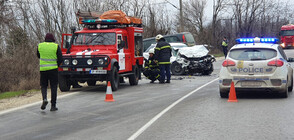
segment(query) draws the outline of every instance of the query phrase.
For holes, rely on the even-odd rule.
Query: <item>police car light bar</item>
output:
[[[274,43],[278,42],[278,39],[276,38],[261,38],[260,41],[262,43]]]
[[[237,42],[240,43],[254,43],[254,38],[240,38],[236,39]]]
[[[239,43],[277,43],[278,41],[278,39],[276,38],[259,38],[255,37],[257,38],[239,38],[235,40]]]

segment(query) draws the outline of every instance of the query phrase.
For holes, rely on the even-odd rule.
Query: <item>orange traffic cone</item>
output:
[[[228,102],[238,102],[237,98],[236,97],[236,93],[234,85],[234,82],[231,82],[231,86],[230,89]]]
[[[105,102],[111,102],[115,101],[113,98],[111,86],[110,81],[109,82],[108,80],[106,93]]]

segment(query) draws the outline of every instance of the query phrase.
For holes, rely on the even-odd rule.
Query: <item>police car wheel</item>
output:
[[[228,98],[228,94],[230,93],[227,92],[220,92],[220,97],[223,98]]]
[[[288,85],[287,85],[284,90],[280,93],[280,97],[283,98],[287,98],[288,96]],[[287,80],[288,82],[288,79]]]
[[[291,75],[291,80],[290,83],[291,81],[289,88],[288,86],[288,91],[290,91],[290,93],[293,89],[293,75]]]
[[[67,77],[63,75],[59,75],[58,77],[59,89],[63,92],[69,91],[70,89],[71,84],[70,83],[69,79],[65,78]]]
[[[114,66],[110,74],[110,80],[112,91],[116,91],[118,89],[119,85],[119,76],[118,72],[117,67]]]

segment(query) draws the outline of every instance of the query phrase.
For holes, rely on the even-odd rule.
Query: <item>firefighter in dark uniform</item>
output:
[[[54,43],[55,41],[53,34],[49,33],[47,33],[45,38],[45,42],[39,44],[38,47],[37,51],[37,55],[40,60],[40,82],[42,95],[43,101],[41,108],[42,110],[46,109],[46,105],[48,104],[47,97],[47,93],[48,81],[50,82],[51,94],[51,107],[50,111],[57,111],[58,109],[56,106],[57,95],[58,75],[58,67],[62,62],[62,53],[60,48],[58,44]]]
[[[145,65],[143,74],[149,79],[151,80],[150,83],[154,83],[154,81],[156,81],[160,76],[160,71],[158,63],[157,64],[154,60],[154,49],[150,49],[149,52],[149,56],[148,60],[145,60]]]
[[[155,38],[157,42],[155,49],[154,59],[158,62],[160,70],[160,82],[158,83],[170,83],[171,76],[170,69],[170,65],[171,65],[170,61],[170,57],[172,56],[171,52],[172,52],[170,44],[166,42],[162,35],[158,34]],[[166,80],[165,82],[165,78],[166,76]]]

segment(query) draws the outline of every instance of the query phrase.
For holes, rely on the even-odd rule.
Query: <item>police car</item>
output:
[[[219,87],[220,96],[225,99],[228,95],[230,88],[231,82],[234,82],[235,87],[236,91],[269,91],[277,94],[281,97],[286,98],[288,97],[288,91],[292,91],[293,87],[293,70],[291,67],[289,62],[293,62],[293,58],[288,59],[282,48],[277,44],[278,39],[274,38],[240,38],[236,40],[239,44],[237,44],[231,48],[226,58],[223,62],[220,72]]]

